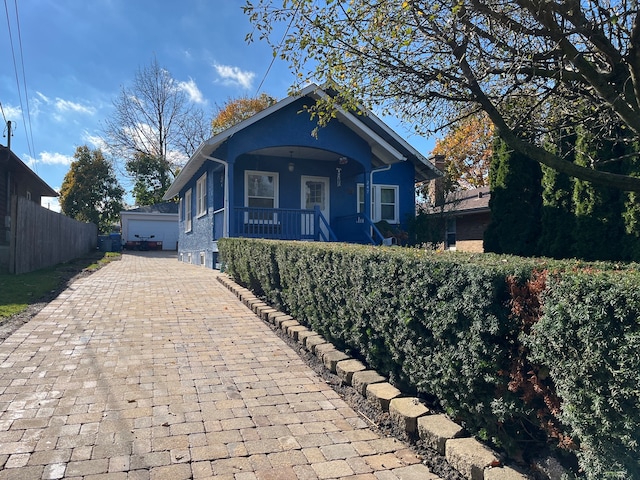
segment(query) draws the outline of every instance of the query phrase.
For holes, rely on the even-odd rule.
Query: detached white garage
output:
[[[132,249],[139,248],[141,240],[147,240],[149,249],[177,250],[178,236],[178,204],[173,202],[167,202],[154,205],[139,207],[134,209],[120,212],[123,248]]]

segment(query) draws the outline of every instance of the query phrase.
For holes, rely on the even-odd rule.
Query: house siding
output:
[[[268,147],[278,147],[284,145],[310,147],[335,152],[337,157],[344,156],[355,159],[365,165],[370,165],[371,157],[370,147],[365,141],[346,128],[339,121],[333,121],[314,132],[318,124],[302,109],[311,105],[310,100],[306,98],[297,101],[279,111],[275,112],[267,118],[236,133],[229,139],[226,159],[232,161],[241,154]]]
[[[379,173],[374,173],[373,178],[373,184],[384,185],[399,185],[399,190],[398,206],[399,212],[399,228],[407,231],[409,219],[415,217],[415,197],[414,176],[415,174],[413,165],[407,162],[396,164],[395,163],[389,171],[383,171]]]
[[[9,234],[10,198],[8,187],[8,172],[3,169],[0,169],[0,245],[9,245]]]
[[[483,239],[484,233],[491,220],[491,212],[482,212],[472,215],[468,215],[456,217],[456,250],[459,251],[480,253],[484,252],[483,243]]]
[[[216,165],[212,162],[206,162],[180,194],[181,202],[178,218],[179,237],[178,244],[178,254],[181,261],[198,265],[206,266],[211,268],[215,266],[216,256],[213,234],[214,216],[214,201],[221,195],[216,196],[216,191],[214,187],[215,179],[220,177],[214,171]],[[207,213],[199,217],[197,213],[197,202],[196,187],[197,181],[205,172],[207,176]],[[185,232],[186,223],[184,199],[186,193],[190,188],[192,192],[191,199],[191,217],[192,226],[190,232]]]

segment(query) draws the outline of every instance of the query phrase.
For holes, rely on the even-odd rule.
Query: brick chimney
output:
[[[428,188],[430,206],[433,207],[444,205],[446,196],[445,187],[445,177],[439,177],[433,180],[432,180]],[[434,155],[431,160],[435,167],[442,172],[445,173],[446,166],[445,157],[442,155]]]

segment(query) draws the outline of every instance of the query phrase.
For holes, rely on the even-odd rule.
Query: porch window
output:
[[[192,190],[190,189],[185,192],[184,200],[183,205],[184,203],[184,212],[183,210],[184,218],[183,218],[185,225],[185,232],[190,232],[192,229]]]
[[[278,196],[279,189],[278,188],[279,178],[277,173],[272,172],[250,171],[245,171],[245,206],[250,208],[273,209],[278,208],[279,199]],[[274,212],[249,212],[248,218],[249,222],[262,221],[274,222]]]
[[[398,201],[399,191],[398,186],[388,185],[372,185],[371,190],[371,221],[376,222],[384,220],[391,224],[399,223]],[[358,184],[358,213],[364,213],[364,184]]]
[[[196,185],[197,207],[197,216],[199,217],[205,215],[207,212],[207,191],[206,172],[198,180]]]
[[[380,210],[376,212],[378,215],[380,220],[384,220],[390,223],[398,223],[398,186],[377,186],[377,190],[379,202],[376,202],[376,209]]]

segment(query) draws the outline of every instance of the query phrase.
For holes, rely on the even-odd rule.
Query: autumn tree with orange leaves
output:
[[[254,97],[243,96],[236,99],[229,99],[223,106],[217,106],[217,110],[212,121],[212,134],[216,135],[250,117],[276,103],[276,99],[263,92],[260,96]]]
[[[494,135],[494,129],[493,125],[484,113],[469,115],[460,122],[450,128],[444,137],[437,140],[432,153],[434,157],[439,156],[445,161],[445,173],[449,179],[448,184],[451,190],[476,188],[489,185],[489,167],[492,154],[492,143]]]

